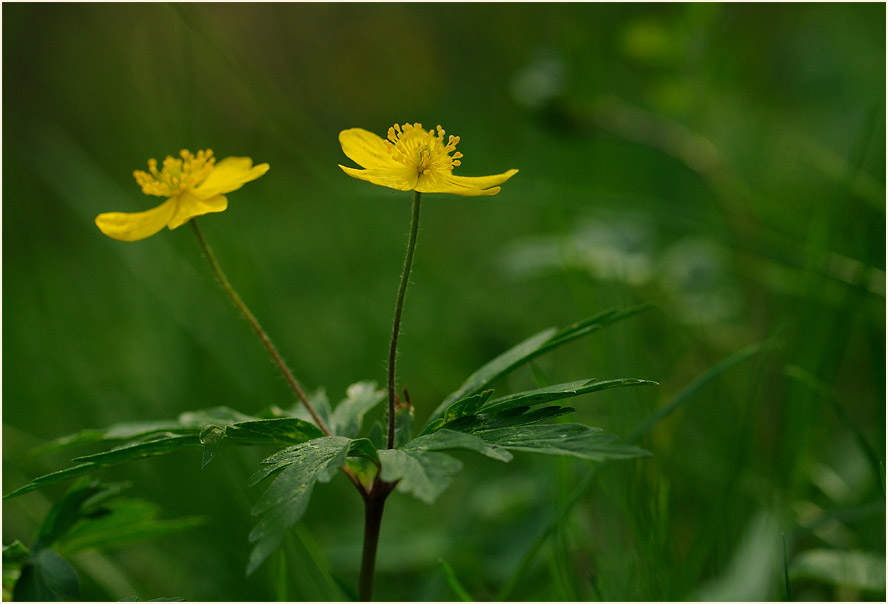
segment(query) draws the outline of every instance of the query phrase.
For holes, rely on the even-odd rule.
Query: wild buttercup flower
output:
[[[171,230],[177,228],[194,217],[227,209],[227,199],[224,194],[237,190],[244,184],[260,177],[268,171],[269,165],[265,163],[254,166],[251,157],[229,157],[217,162],[210,149],[193,154],[186,150],[180,151],[178,159],[168,155],[159,171],[155,158],[148,161],[149,172],[137,170],[133,173],[144,194],[168,198],[162,204],[148,211],[131,213],[114,212],[99,214],[95,220],[97,226],[106,236],[123,241],[137,241],[151,236],[166,226]]]
[[[339,166],[349,176],[378,185],[404,191],[412,190],[421,193],[448,193],[466,196],[495,195],[501,190],[499,186],[519,171],[515,169],[497,175],[474,177],[457,176],[452,174],[453,168],[461,164],[462,153],[455,150],[460,137],[451,135],[444,141],[445,132],[439,124],[435,130],[425,131],[420,123],[396,125],[388,129],[387,141],[361,127],[340,131],[339,140],[345,154],[364,170]]]

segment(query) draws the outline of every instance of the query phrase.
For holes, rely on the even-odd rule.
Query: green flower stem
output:
[[[411,224],[404,265],[397,296],[388,363],[388,441],[387,445],[389,449],[394,448],[395,440],[395,368],[397,349],[397,343],[399,335],[402,310],[412,265],[418,230],[421,200],[422,194],[414,190]]]
[[[293,374],[258,321],[231,285],[218,262],[195,219],[191,219],[190,223],[201,247],[217,279],[224,290],[236,307],[252,328],[291,388],[309,412],[317,425],[328,437],[332,434],[310,403]]]

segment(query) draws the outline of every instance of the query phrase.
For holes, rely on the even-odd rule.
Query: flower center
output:
[[[427,171],[434,170],[442,170],[451,171],[455,167],[460,165],[459,158],[463,157],[462,153],[454,151],[456,146],[460,140],[458,136],[450,135],[445,144],[444,139],[445,132],[439,124],[435,130],[424,131],[420,123],[400,125],[396,124],[388,130],[388,141],[385,141],[389,152],[396,161],[416,170],[420,175]]]
[[[180,150],[180,158],[166,157],[161,170],[157,169],[157,160],[151,158],[148,162],[149,172],[137,170],[133,173],[144,194],[167,197],[171,197],[198,185],[213,171],[215,162],[212,150],[199,150],[195,155],[186,150]]]

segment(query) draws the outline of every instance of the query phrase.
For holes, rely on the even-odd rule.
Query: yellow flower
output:
[[[200,151],[194,154],[182,149],[180,158],[166,157],[161,170],[157,169],[157,160],[151,159],[148,163],[150,173],[137,170],[133,174],[143,193],[168,198],[165,202],[151,210],[134,213],[113,212],[100,214],[95,220],[97,226],[106,236],[123,241],[137,241],[151,236],[166,226],[170,229],[175,229],[194,217],[209,213],[224,211],[227,207],[227,199],[224,194],[237,190],[244,184],[262,176],[269,168],[267,162],[253,167],[251,157],[228,157],[217,163],[212,150]]]
[[[350,176],[376,184],[404,191],[414,190],[421,193],[449,193],[466,196],[495,195],[501,190],[499,186],[519,171],[514,169],[497,175],[474,177],[456,176],[452,174],[453,168],[460,165],[461,153],[454,150],[460,138],[452,135],[444,143],[445,132],[440,125],[434,130],[425,131],[420,123],[389,127],[387,141],[362,128],[354,128],[342,131],[338,137],[344,153],[352,160],[365,169],[361,170],[340,165],[343,171]]]

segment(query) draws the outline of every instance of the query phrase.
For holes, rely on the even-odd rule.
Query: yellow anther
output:
[[[133,175],[145,194],[167,197],[174,196],[189,188],[195,187],[207,177],[214,168],[215,160],[210,149],[193,154],[186,150],[180,150],[179,159],[168,156],[164,159],[162,169],[158,171],[157,160],[152,158],[148,162],[149,173],[136,170]]]
[[[425,131],[420,123],[399,125],[395,123],[388,131],[386,144],[392,157],[401,164],[416,169],[417,173],[421,174],[429,170],[451,170],[460,164],[461,153],[455,151],[456,145],[459,141],[459,137],[451,135],[445,145],[444,140],[445,130],[438,124],[434,130]]]

